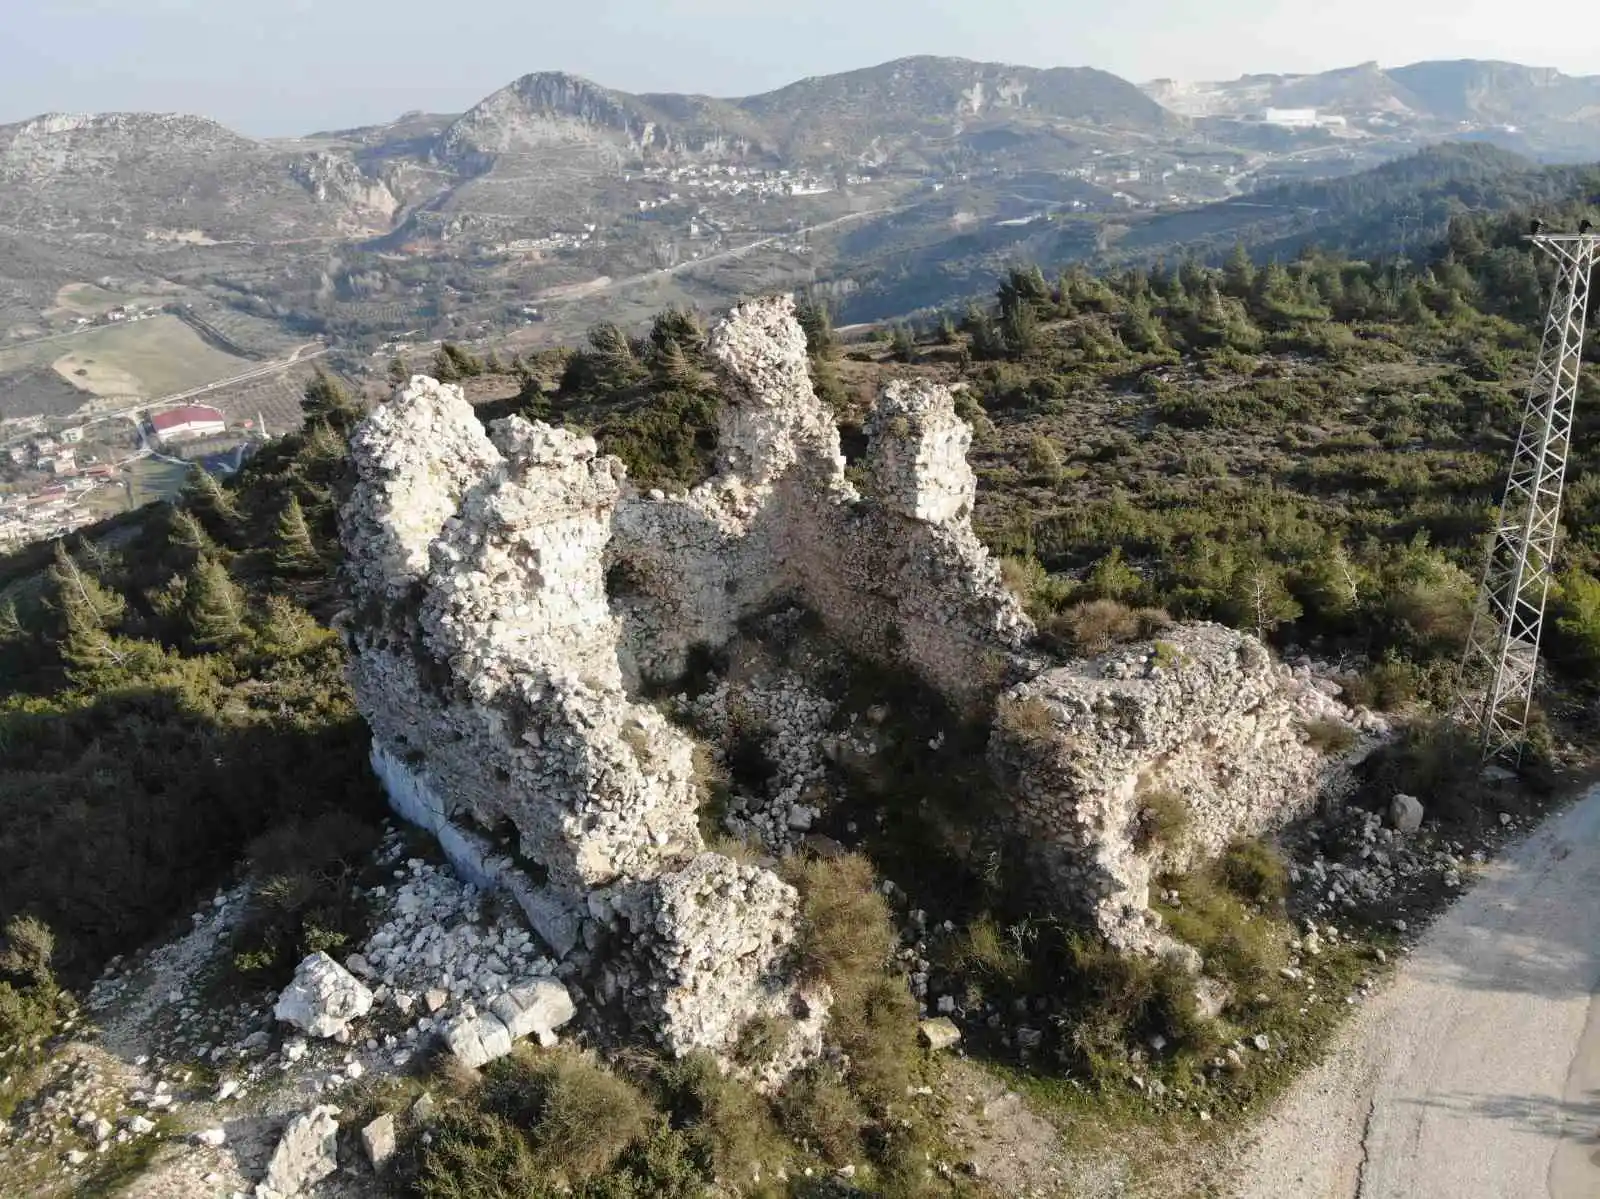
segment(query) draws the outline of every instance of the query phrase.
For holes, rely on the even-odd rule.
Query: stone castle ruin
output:
[[[1307,812],[1339,773],[1305,734],[1306,722],[1360,720],[1310,681],[1293,678],[1254,638],[1213,625],[1178,626],[1150,643],[1078,663],[1051,659],[970,524],[977,481],[966,460],[972,430],[956,416],[950,389],[923,382],[889,384],[868,420],[864,494],[848,481],[836,423],[811,389],[804,336],[787,297],[741,304],[712,331],[708,345],[725,392],[716,477],[685,494],[640,493],[590,438],[511,416],[485,431],[458,389],[416,376],[358,427],[352,444],[357,483],[341,514],[350,604],[341,620],[359,704],[373,731],[373,761],[397,812],[430,832],[469,879],[510,892],[557,956],[670,1051],[727,1053],[752,1018],[790,1016],[789,1042],[772,1067],[776,1074],[818,1052],[829,996],[794,975],[797,893],[770,870],[706,850],[694,737],[641,697],[673,684],[703,651],[729,651],[747,622],[791,604],[812,615],[829,641],[856,656],[915,675],[959,710],[994,722],[989,761],[1009,796],[1011,832],[1027,841],[1053,899],[1129,950],[1156,948],[1163,939],[1146,899],[1157,853],[1138,838],[1140,807],[1154,791],[1180,798],[1192,830],[1179,857],[1196,860]],[[794,733],[787,746],[802,764],[786,796],[816,795],[815,737]],[[767,828],[805,829],[816,812],[800,805]]]

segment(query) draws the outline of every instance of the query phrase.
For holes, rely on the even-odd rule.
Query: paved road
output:
[[[1296,1087],[1233,1172],[1241,1199],[1593,1199],[1600,1196],[1600,904],[1600,787],[1490,866],[1482,882],[1432,928],[1388,987],[1346,1031],[1330,1058]]]
[[[691,259],[673,266],[618,279],[603,277],[588,284],[575,285],[570,284],[544,290],[531,298],[537,301],[588,298],[594,295],[613,292],[721,262],[740,258],[758,249],[782,240],[802,236],[873,216],[903,211],[904,207],[886,207],[851,213],[814,225],[764,238],[696,259]]]

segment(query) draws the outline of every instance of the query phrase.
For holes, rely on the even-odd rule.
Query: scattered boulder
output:
[[[410,1117],[413,1124],[419,1126],[425,1126],[431,1123],[437,1111],[437,1104],[430,1092],[424,1092],[412,1105],[410,1111]]]
[[[293,981],[280,995],[275,1008],[275,1018],[293,1024],[312,1036],[327,1038],[345,1032],[350,1021],[367,1013],[373,1005],[373,995],[369,989],[325,953],[319,952],[310,955],[300,963]]]
[[[569,1022],[575,1014],[575,1006],[566,987],[557,980],[541,978],[529,985],[513,989],[493,1000],[489,1005],[491,1013],[505,1026],[513,1041],[534,1036],[545,1046],[554,1042],[554,1031]]]
[[[393,1114],[385,1113],[366,1125],[361,1132],[361,1140],[368,1159],[375,1171],[382,1172],[396,1151],[396,1135],[395,1120]]]
[[[510,1053],[513,1041],[510,1031],[500,1019],[492,1014],[463,1014],[446,1024],[442,1035],[447,1047],[463,1065],[475,1069]]]
[[[270,1199],[274,1194],[288,1199],[304,1193],[311,1187],[337,1170],[337,1107],[321,1105],[290,1120],[270,1160],[265,1180],[257,1189],[258,1199]]]
[[[218,1127],[200,1131],[194,1135],[194,1143],[213,1148],[221,1147],[227,1141],[227,1135],[225,1129]]]
[[[919,1038],[924,1046],[935,1052],[952,1048],[961,1042],[961,1032],[954,1022],[947,1017],[938,1017],[933,1019],[922,1021],[919,1025]]]
[[[1421,802],[1415,797],[1404,794],[1396,794],[1391,802],[1390,809],[1390,822],[1397,831],[1406,836],[1414,835],[1419,831],[1424,819],[1425,811]]]
[[[1211,978],[1203,976],[1196,980],[1194,991],[1197,1012],[1206,1020],[1217,1020],[1226,1008],[1230,998],[1227,987],[1220,982]]]

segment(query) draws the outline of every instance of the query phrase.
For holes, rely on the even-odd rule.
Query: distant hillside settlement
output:
[[[255,445],[253,421],[232,432],[222,411],[205,405],[188,405],[148,415],[130,413],[51,428],[42,417],[0,423],[0,437],[9,430],[13,437],[0,458],[0,552],[66,533],[171,493],[194,466],[230,474]]]

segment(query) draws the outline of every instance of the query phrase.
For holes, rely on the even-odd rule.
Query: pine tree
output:
[[[703,382],[700,371],[695,366],[681,344],[675,340],[669,340],[657,348],[653,348],[651,365],[652,375],[660,382],[669,387],[693,390]]]
[[[184,490],[182,502],[205,526],[208,532],[227,540],[242,527],[243,519],[236,499],[217,477],[202,467],[196,466],[191,472],[191,477]]]
[[[109,629],[119,623],[126,611],[126,601],[120,593],[108,589],[91,573],[87,571],[67,552],[64,542],[56,541],[54,562],[48,573],[52,605],[61,613],[69,628],[75,623],[87,628]]]
[[[222,563],[213,557],[200,560],[187,583],[188,620],[192,640],[197,647],[210,650],[226,649],[236,644],[245,634],[246,603],[242,589],[235,583]]]
[[[199,519],[186,507],[172,507],[168,515],[167,544],[182,551],[192,560],[204,555],[214,555],[218,553],[218,547]]]
[[[176,622],[180,620],[187,608],[187,577],[183,575],[173,575],[162,587],[146,592],[146,599],[152,612],[162,620]]]
[[[697,316],[690,310],[677,307],[669,307],[658,314],[653,322],[649,338],[650,349],[655,353],[662,353],[669,343],[676,343],[686,355],[692,357],[700,353],[705,341],[705,332]]]
[[[1224,282],[1223,289],[1225,293],[1241,300],[1248,300],[1251,296],[1255,281],[1255,270],[1248,253],[1242,243],[1236,243],[1233,251],[1223,269]]]
[[[303,394],[302,407],[306,423],[310,425],[325,424],[346,438],[363,416],[361,407],[335,378],[319,368],[314,377],[307,385]]]
[[[274,567],[280,575],[291,577],[313,574],[321,569],[322,563],[303,509],[297,496],[291,495],[276,524],[272,551]]]
[[[388,377],[390,382],[397,386],[402,386],[409,382],[411,371],[409,365],[403,356],[397,356],[391,360],[388,370]]]
[[[26,627],[22,622],[15,601],[8,597],[0,605],[0,647],[25,643],[29,635]]]
[[[825,300],[808,293],[796,302],[796,317],[807,337],[808,352],[815,357],[830,355],[837,349],[831,313]]]
[[[441,383],[455,383],[460,381],[461,375],[454,361],[441,350],[435,353],[432,365],[432,373],[434,378]]]
[[[262,652],[274,658],[297,656],[329,639],[333,635],[320,626],[311,614],[283,596],[273,595],[267,598],[264,612],[256,622]]]
[[[1002,316],[1000,333],[1004,346],[1014,357],[1021,358],[1031,353],[1038,346],[1038,324],[1036,310],[1031,303],[1020,302],[1013,305]]]
[[[903,363],[910,363],[916,358],[916,341],[913,333],[909,326],[903,323],[897,323],[893,330],[891,341],[891,353],[896,360]]]
[[[348,445],[345,439],[327,425],[320,423],[311,427],[306,435],[305,446],[305,460],[314,469],[344,458],[348,452]]]
[[[106,672],[119,670],[127,659],[126,649],[111,633],[126,612],[126,601],[121,594],[107,589],[68,554],[63,543],[57,541],[54,562],[47,576],[50,586],[48,603],[58,613],[60,622],[55,640],[58,654],[70,680],[79,686],[92,691],[111,682]]]
[[[641,370],[632,342],[621,328],[613,322],[601,322],[590,329],[588,336],[591,347],[589,358],[597,383],[608,391],[621,391],[639,380]]]

